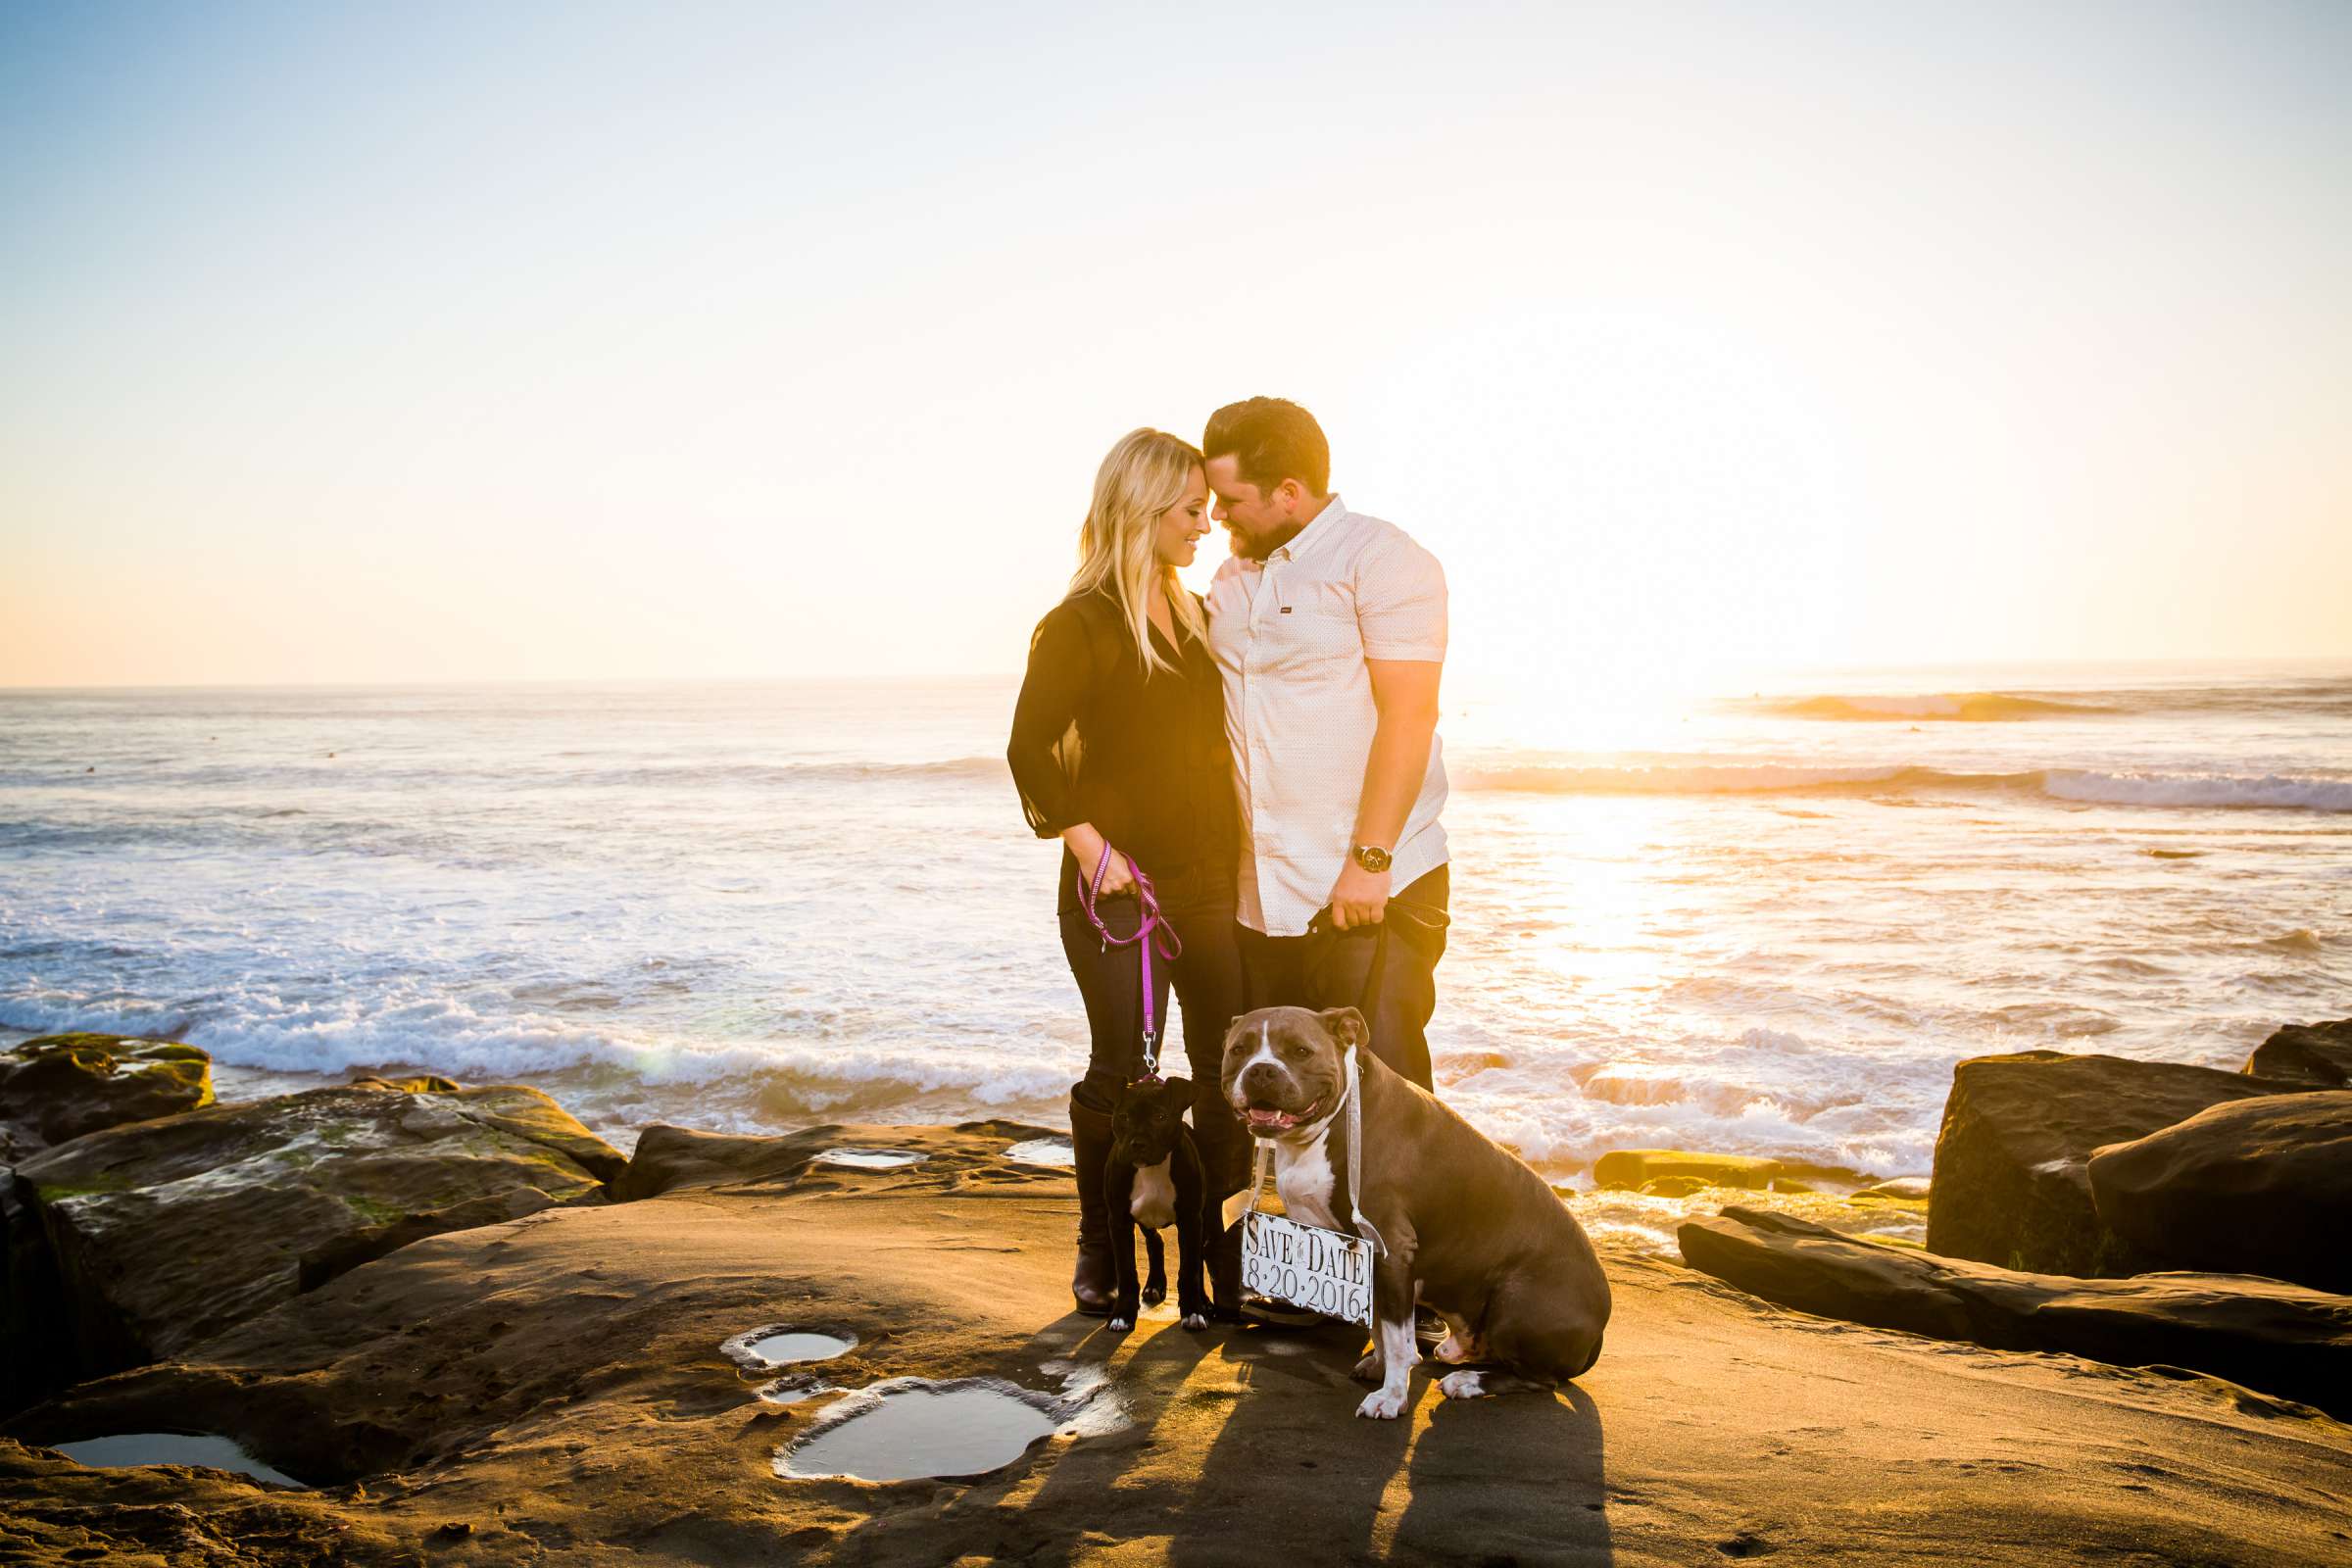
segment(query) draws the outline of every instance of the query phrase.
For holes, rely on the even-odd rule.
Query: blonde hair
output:
[[[1071,592],[1108,591],[1118,604],[1148,670],[1173,668],[1151,645],[1149,618],[1150,597],[1155,590],[1166,597],[1174,621],[1197,638],[1205,637],[1205,622],[1197,600],[1183,588],[1175,567],[1157,560],[1155,537],[1160,516],[1185,501],[1194,471],[1205,468],[1200,450],[1178,437],[1147,426],[1130,432],[1115,444],[1098,470],[1091,506],[1080,532],[1078,567],[1071,580]]]

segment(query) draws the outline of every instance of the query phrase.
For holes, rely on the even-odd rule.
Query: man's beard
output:
[[[1282,526],[1265,535],[1255,535],[1240,529],[1228,528],[1232,554],[1239,559],[1262,563],[1304,530],[1304,524],[1291,523]]]

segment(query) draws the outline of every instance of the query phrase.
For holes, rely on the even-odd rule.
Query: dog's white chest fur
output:
[[[1172,1152],[1170,1157],[1152,1165],[1137,1167],[1131,1198],[1131,1214],[1137,1223],[1154,1230],[1166,1228],[1174,1223],[1176,1195],[1172,1179]]]
[[[1311,1140],[1297,1146],[1277,1141],[1274,1146],[1275,1185],[1288,1216],[1298,1222],[1341,1231],[1347,1228],[1331,1210],[1337,1183],[1329,1155],[1330,1122],[1326,1123]]]

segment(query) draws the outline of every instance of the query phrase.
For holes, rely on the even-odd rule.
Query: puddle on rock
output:
[[[1068,1140],[1056,1138],[1041,1138],[1026,1141],[1007,1147],[1003,1157],[1011,1162],[1057,1169],[1070,1169],[1074,1167],[1074,1151]]]
[[[769,1371],[793,1363],[836,1358],[857,1346],[856,1335],[845,1332],[777,1324],[741,1334],[721,1344],[720,1351],[738,1364],[752,1371]]]
[[[980,1476],[1013,1462],[1033,1444],[1062,1428],[1074,1412],[1064,1402],[992,1379],[970,1379],[940,1383],[906,1377],[868,1387],[834,1402],[804,1437],[777,1451],[774,1472],[787,1479],[842,1478],[886,1482],[924,1478],[956,1479]]]
[[[761,1401],[772,1404],[794,1404],[821,1395],[839,1392],[836,1385],[820,1380],[789,1377],[777,1380],[761,1387],[757,1392],[757,1396]]]
[[[47,1446],[85,1466],[108,1468],[169,1464],[204,1466],[242,1474],[270,1485],[310,1491],[307,1485],[254,1458],[234,1439],[213,1434],[128,1433]]]
[[[925,1156],[921,1152],[903,1150],[835,1149],[825,1151],[814,1157],[811,1164],[844,1168],[876,1170],[901,1168],[920,1162]]]

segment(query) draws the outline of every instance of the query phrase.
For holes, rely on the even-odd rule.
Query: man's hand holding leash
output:
[[[1381,923],[1392,892],[1393,873],[1386,868],[1373,873],[1351,859],[1344,867],[1329,900],[1334,927],[1343,930],[1355,926]]]

